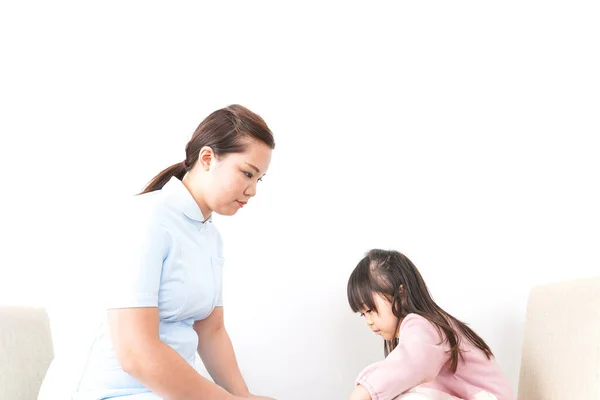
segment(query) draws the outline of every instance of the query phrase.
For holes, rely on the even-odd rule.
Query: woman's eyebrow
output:
[[[244,162],[248,165],[253,168],[256,172],[260,174],[260,170],[257,167],[250,163],[246,162]]]

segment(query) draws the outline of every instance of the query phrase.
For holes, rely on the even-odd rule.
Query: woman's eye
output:
[[[249,178],[252,178],[253,176],[253,174],[249,172],[243,171],[245,175]]]
[[[257,180],[261,182],[262,182],[263,178],[262,177]]]

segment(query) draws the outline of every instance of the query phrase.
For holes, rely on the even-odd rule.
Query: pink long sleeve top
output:
[[[456,373],[451,373],[449,346],[446,340],[442,341],[436,328],[426,319],[416,314],[408,314],[401,323],[398,346],[391,352],[385,360],[371,364],[360,373],[356,382],[368,390],[373,400],[390,400],[416,387],[436,393],[442,393],[466,400],[492,399],[503,400],[516,400],[508,381],[494,358],[488,359],[483,351],[472,345],[466,337],[461,337],[461,345],[462,357],[459,357]]]

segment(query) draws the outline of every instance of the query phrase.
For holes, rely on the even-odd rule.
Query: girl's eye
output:
[[[372,310],[368,309],[370,310],[367,310],[363,313],[360,314],[361,317],[364,317],[366,313],[367,314],[368,314],[372,312]]]

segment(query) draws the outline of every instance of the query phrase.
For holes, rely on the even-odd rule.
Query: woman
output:
[[[240,372],[229,336],[224,326],[221,284],[223,259],[221,237],[212,222],[212,214],[233,215],[255,195],[257,183],[268,169],[274,142],[270,129],[259,116],[238,104],[211,113],[198,127],[186,147],[186,156],[183,161],[167,168],[155,177],[140,195],[133,197],[124,211],[126,221],[121,221],[116,230],[121,244],[113,262],[118,266],[109,295],[110,299],[106,318],[94,340],[72,397],[77,400],[105,399],[118,398],[123,400],[186,399],[270,399],[251,394]],[[215,383],[201,376],[194,368],[196,350]],[[44,382],[41,397],[56,399],[50,383]],[[45,380],[53,379],[58,373],[49,373]]]

